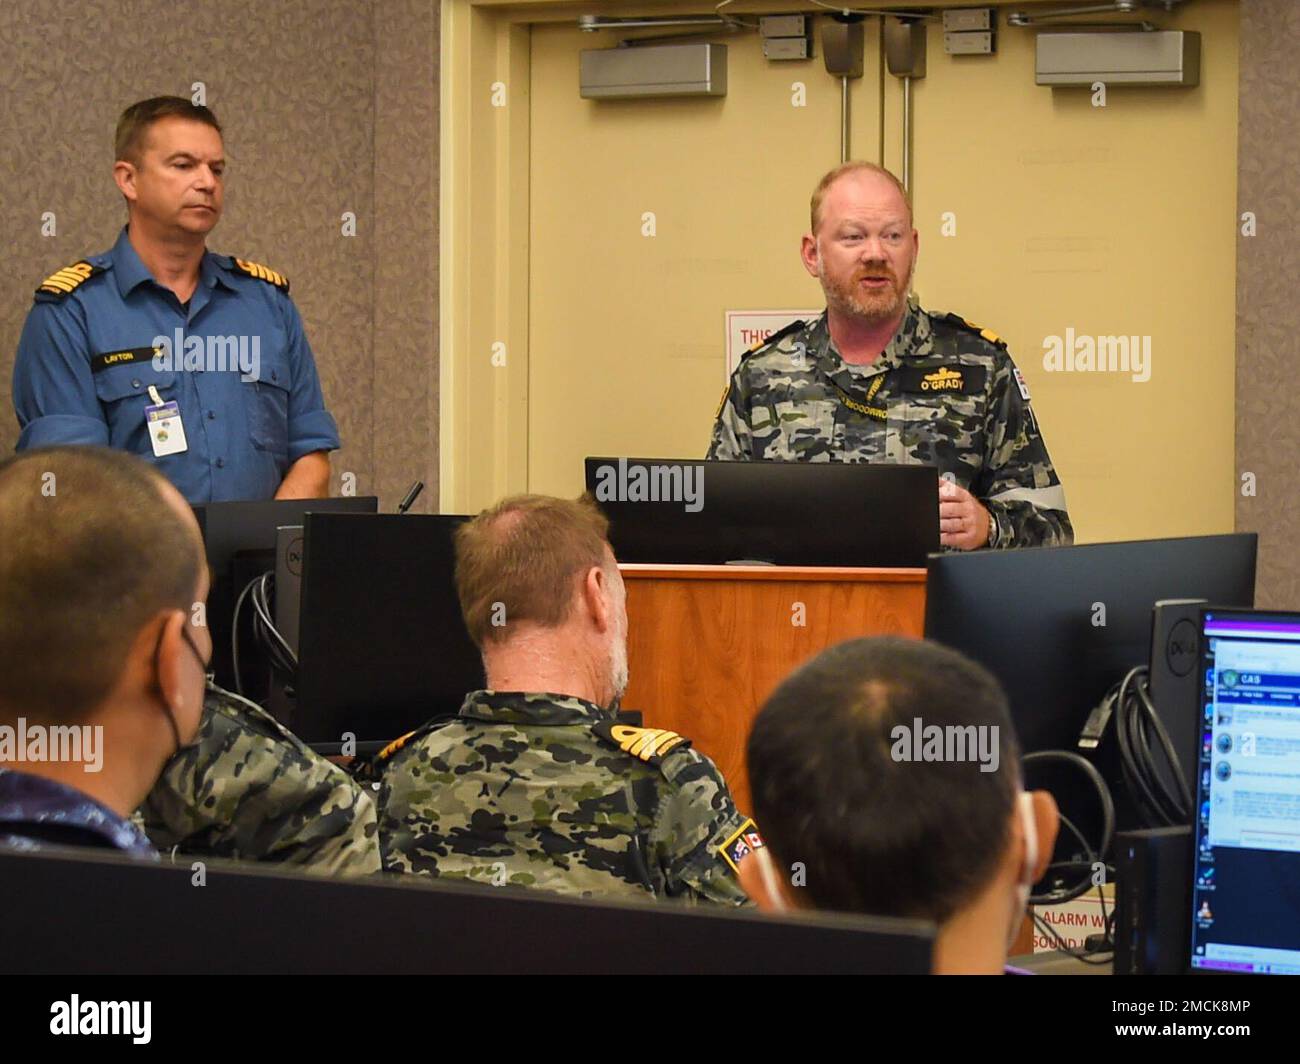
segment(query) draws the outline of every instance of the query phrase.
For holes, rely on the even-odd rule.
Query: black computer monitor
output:
[[[204,886],[194,887],[190,864],[154,864],[94,850],[78,856],[0,850],[0,873],[7,909],[23,917],[6,921],[0,971],[12,974],[385,974],[927,974],[931,967],[933,927],[920,921],[815,913],[786,917],[714,906],[580,900],[522,888],[463,885],[408,875],[347,880],[207,859]]]
[[[1194,780],[1196,821],[1193,830],[1190,961],[1192,971],[1262,974],[1300,974],[1300,614],[1221,610],[1210,607],[1201,612],[1199,718],[1202,734]]]
[[[466,517],[448,515],[372,515],[309,513],[304,519],[296,704],[288,724],[298,735],[324,753],[339,752],[346,732],[355,736],[358,752],[370,751],[436,716],[454,716],[468,691],[482,688],[485,682],[480,654],[465,631],[454,583],[453,531]]]
[[[938,476],[935,466],[826,462],[736,462],[633,458],[589,457],[585,460],[586,488],[611,522],[610,541],[620,563],[719,564],[736,561],[753,561],[784,565],[885,567],[924,567],[927,553],[939,549]]]
[[[236,688],[231,655],[232,616],[238,596],[249,581],[264,572],[274,570],[277,526],[301,524],[306,512],[376,513],[379,500],[374,495],[315,499],[219,502],[193,505],[193,510],[204,540],[212,581],[207,604],[207,619],[213,642],[212,667],[218,684],[232,690]],[[241,623],[240,660],[264,680],[267,671],[252,664],[256,655],[245,621]]]
[[[1153,604],[1161,599],[1199,599],[1228,606],[1250,607],[1254,600],[1257,535],[1237,534],[1072,546],[932,555],[928,564],[925,636],[961,651],[989,669],[1004,685],[1023,752],[1075,749],[1089,713],[1130,668],[1149,664]],[[1113,742],[1105,743],[1097,762],[1119,805],[1119,828],[1137,827],[1136,810],[1125,801]],[[1052,783],[1073,790],[1085,782],[1080,774],[1051,771]],[[1077,800],[1082,808],[1096,810],[1097,801],[1085,792]],[[1078,815],[1094,824],[1100,818],[1086,812]]]

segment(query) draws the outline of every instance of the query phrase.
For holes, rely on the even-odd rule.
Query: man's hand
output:
[[[981,548],[987,544],[990,533],[990,516],[987,510],[971,493],[954,482],[941,477],[939,483],[940,542],[942,546],[968,550]]]
[[[317,451],[302,456],[290,467],[275,495],[275,499],[307,499],[328,497],[330,472],[329,452]]]

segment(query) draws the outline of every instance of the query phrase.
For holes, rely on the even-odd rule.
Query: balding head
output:
[[[626,591],[607,537],[609,523],[590,498],[568,500],[537,495],[521,495],[505,499],[460,527],[456,537],[456,581],[466,628],[482,652],[490,688],[576,695],[604,707],[622,695],[628,680]]]
[[[459,528],[456,535],[456,582],[467,631],[478,646],[507,639],[523,621],[554,629],[572,614],[586,574],[594,567],[614,571],[614,559],[607,540],[608,521],[589,499],[569,500],[539,495],[517,495],[503,500]]]
[[[824,216],[824,204],[829,195],[843,192],[843,185],[850,184],[867,188],[882,205],[905,212],[908,226],[912,226],[912,209],[909,195],[900,180],[889,170],[876,164],[863,161],[849,161],[830,170],[821,178],[811,197],[810,210],[810,233],[817,235]]]

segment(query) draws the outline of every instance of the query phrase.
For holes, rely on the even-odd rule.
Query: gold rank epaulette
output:
[[[373,756],[374,763],[382,764],[390,759],[413,741],[422,738],[434,730],[454,721],[455,717],[438,716],[431,719],[420,726],[395,739]]]
[[[233,258],[234,268],[239,272],[271,284],[287,293],[290,286],[288,279],[282,274],[263,265],[238,258]]]
[[[943,314],[943,319],[949,323],[966,331],[976,334],[988,342],[1006,349],[1006,342],[990,329],[985,328],[954,313]]]
[[[96,266],[87,261],[83,260],[63,268],[46,278],[36,290],[37,295],[46,294],[61,299],[73,291],[87,280],[105,270],[103,266]]]
[[[375,755],[375,761],[385,761],[403,748],[419,730],[417,729],[409,732],[392,741]]]
[[[653,765],[658,765],[664,756],[673,750],[689,746],[690,741],[677,733],[666,729],[642,728],[606,721],[594,726],[593,733],[627,753]]]

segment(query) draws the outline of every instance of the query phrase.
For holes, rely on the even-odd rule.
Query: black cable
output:
[[[249,595],[253,585],[256,581],[250,581],[237,598],[233,614],[231,636],[232,664],[235,693],[243,695],[242,681],[239,666],[238,634],[239,630],[239,618],[245,598]]]
[[[265,652],[273,670],[291,683],[297,676],[297,657],[276,627],[271,617],[270,599],[274,580],[273,572],[268,571],[252,579],[242,590],[237,599],[233,616],[231,640],[235,693],[244,697],[239,661],[239,620],[246,598],[252,602],[254,613],[252,624],[254,637]]]
[[[251,597],[255,613],[254,620],[254,632],[266,652],[274,670],[282,676],[291,681],[297,676],[297,656],[276,627],[272,617],[271,597],[273,593],[274,573],[266,572],[255,581]]]
[[[1059,761],[1082,771],[1097,789],[1102,806],[1101,848],[1094,849],[1078,826],[1066,814],[1060,813],[1062,826],[1080,841],[1086,861],[1053,861],[1046,871],[1082,869],[1084,876],[1072,886],[1049,894],[1031,896],[1030,905],[1061,905],[1087,894],[1096,885],[1101,907],[1102,934],[1100,947],[1077,950],[1064,940],[1056,929],[1031,909],[1034,924],[1056,943],[1057,948],[1085,964],[1109,964],[1114,954],[1114,938],[1110,928],[1114,914],[1106,912],[1106,897],[1104,885],[1114,870],[1111,865],[1103,865],[1106,874],[1101,883],[1093,883],[1099,850],[1102,855],[1109,851],[1115,828],[1115,805],[1105,781],[1093,763],[1071,751],[1042,751],[1024,755],[1024,762]]]
[[[1054,761],[1073,766],[1083,772],[1096,789],[1103,814],[1101,845],[1095,849],[1070,817],[1059,814],[1062,825],[1071,832],[1083,847],[1086,861],[1054,862],[1048,866],[1047,872],[1078,869],[1085,874],[1070,887],[1043,895],[1031,896],[1030,905],[1058,905],[1082,897],[1094,886],[1093,877],[1099,854],[1104,855],[1109,851],[1115,828],[1115,813],[1113,799],[1101,775],[1093,764],[1078,754],[1068,751],[1040,751],[1023,757],[1024,764]],[[1060,950],[1084,963],[1093,964],[1107,964],[1113,951],[1113,938],[1108,929],[1111,915],[1107,914],[1103,884],[1096,884],[1101,904],[1104,931],[1101,949],[1074,950],[1044,919],[1030,909],[1034,923],[1052,939]],[[1105,864],[1108,879],[1114,868]]]
[[[1103,887],[1105,881],[1096,884],[1103,926],[1100,945],[1079,951],[1070,946],[1050,924],[1038,914],[1031,911],[1034,923],[1049,934],[1060,950],[1079,960],[1089,963],[1105,963],[1106,958],[1101,955],[1112,955],[1114,951],[1113,925],[1115,921],[1115,911],[1107,912],[1106,899]],[[1076,867],[1088,869],[1089,874],[1080,887],[1072,888],[1070,893],[1058,897],[1053,895],[1046,896],[1046,900],[1038,902],[1031,899],[1031,904],[1059,905],[1082,896],[1087,893],[1091,885],[1091,874],[1094,867],[1094,862],[1056,862],[1048,869]],[[1110,866],[1106,866],[1107,873],[1114,872]]]
[[[1125,782],[1142,809],[1146,820],[1163,821],[1165,817],[1158,791],[1146,769],[1150,764],[1149,746],[1145,745],[1145,737],[1140,718],[1131,708],[1129,686],[1140,669],[1133,669],[1128,672],[1121,682],[1116,697],[1116,733],[1119,741]]]
[[[1096,853],[1078,827],[1074,824],[1072,820],[1063,814],[1058,812],[1058,819],[1080,842],[1083,847],[1086,858],[1095,863],[1096,859]]]
[[[1095,847],[1093,852],[1103,856],[1109,852],[1115,828],[1115,812],[1113,799],[1103,778],[1094,765],[1085,758],[1070,751],[1051,750],[1026,754],[1021,761],[1024,765],[1055,760],[1081,770],[1097,790],[1103,815],[1102,839],[1099,846]]]
[[[1047,866],[1044,876],[1055,870],[1086,870],[1087,874],[1071,887],[1050,891],[1046,894],[1034,895],[1029,899],[1031,905],[1056,905],[1066,903],[1084,895],[1091,889],[1096,868],[1099,861],[1097,855],[1083,834],[1073,822],[1063,814],[1059,814],[1060,821],[1080,842],[1084,849],[1085,857],[1083,861],[1072,860],[1052,863]],[[1113,867],[1103,863],[1103,868],[1107,875],[1113,872]]]
[[[1148,723],[1154,730],[1168,764],[1172,771],[1177,789],[1175,805],[1175,812],[1182,812],[1182,823],[1190,823],[1193,815],[1193,802],[1187,780],[1184,774],[1182,765],[1173,746],[1172,740],[1157,712],[1149,694],[1149,683],[1144,682],[1139,691],[1141,709]]]
[[[1125,786],[1140,807],[1146,826],[1154,827],[1187,825],[1192,819],[1192,800],[1184,772],[1167,730],[1156,711],[1150,696],[1149,671],[1145,666],[1129,670],[1120,683],[1106,698],[1113,699],[1116,735]],[[1170,787],[1159,771],[1161,757],[1172,774],[1174,782]],[[1156,754],[1152,739],[1160,750],[1160,758]]]

